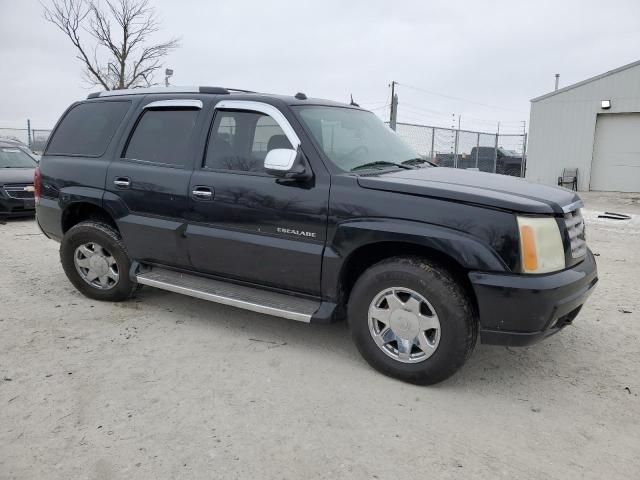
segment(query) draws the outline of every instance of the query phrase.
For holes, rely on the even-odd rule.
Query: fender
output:
[[[473,236],[457,230],[432,224],[397,219],[381,218],[371,218],[343,222],[337,225],[332,240],[328,243],[323,256],[322,279],[323,296],[334,299],[339,298],[340,281],[343,271],[353,253],[362,247],[385,242],[399,242],[427,248],[439,252],[455,261],[465,270],[504,272],[510,271],[503,259],[486,243]]]

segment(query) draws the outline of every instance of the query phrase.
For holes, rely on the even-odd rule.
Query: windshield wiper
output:
[[[352,173],[354,171],[371,168],[381,167],[388,166],[392,166],[404,169],[413,169],[413,167],[406,165],[401,164],[387,161],[374,161],[357,166],[351,169]]]
[[[427,164],[432,167],[436,166],[435,164],[429,161],[419,157],[416,157],[402,162],[403,165],[420,165]]]

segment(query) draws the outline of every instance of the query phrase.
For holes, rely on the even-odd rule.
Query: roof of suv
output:
[[[288,105],[318,105],[335,106],[351,108],[359,108],[354,105],[322,99],[312,98],[308,98],[304,93],[299,93],[294,96],[279,95],[262,93],[230,88],[201,86],[173,86],[169,87],[160,87],[142,88],[96,92],[89,94],[87,99],[104,98],[119,96],[143,95],[154,94],[191,94],[232,95],[235,100],[239,97],[249,100],[258,100],[266,98],[277,99]]]

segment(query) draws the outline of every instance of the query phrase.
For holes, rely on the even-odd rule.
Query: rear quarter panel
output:
[[[45,234],[59,241],[63,235],[62,226],[62,213],[71,203],[82,202],[92,203],[102,207],[102,201],[105,185],[107,169],[112,160],[120,152],[116,151],[119,140],[126,131],[126,126],[140,99],[133,99],[128,111],[110,141],[104,154],[94,157],[67,155],[50,155],[46,153],[42,156],[39,165],[41,177],[41,203],[35,207],[38,223]],[[80,102],[76,102],[69,107],[57,122],[49,141],[55,136],[57,129],[67,113]]]

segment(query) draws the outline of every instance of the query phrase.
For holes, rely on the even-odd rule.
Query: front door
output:
[[[285,183],[266,173],[263,164],[267,152],[275,148],[297,148],[301,141],[282,113],[273,106],[259,102],[223,101],[216,106],[202,163],[195,170],[189,186],[191,217],[186,234],[191,261],[194,267],[202,272],[272,287],[316,295],[320,293],[321,264],[326,234],[329,181],[327,175],[315,175],[313,180],[303,183]]]

